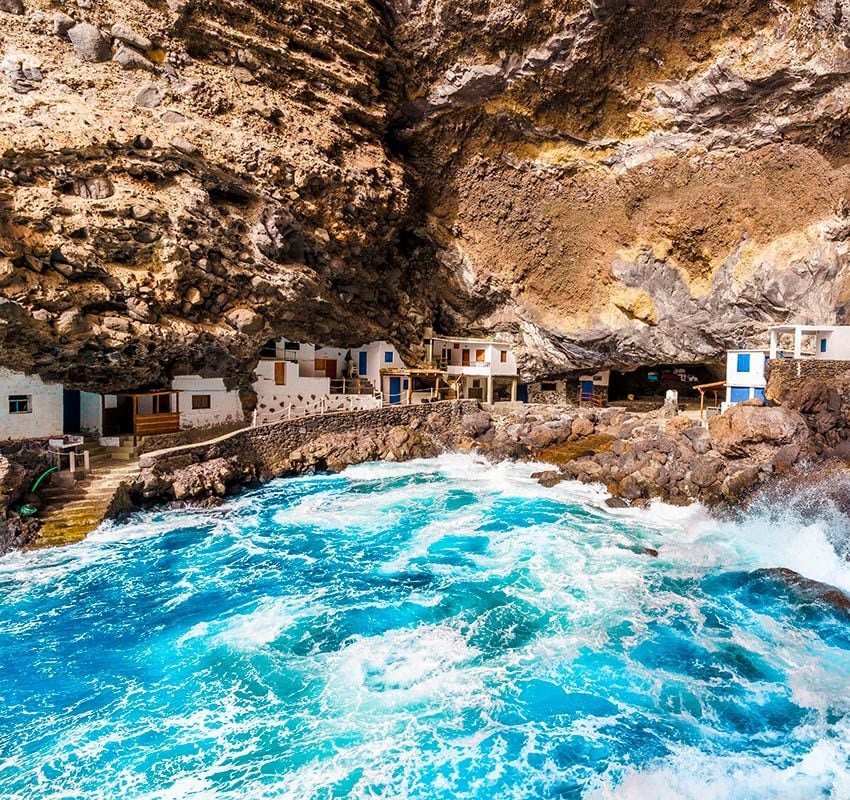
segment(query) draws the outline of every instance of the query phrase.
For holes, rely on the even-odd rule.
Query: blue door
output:
[[[400,404],[402,391],[401,386],[401,378],[397,377],[391,377],[389,384],[389,400],[390,404]]]
[[[730,402],[733,403],[737,403],[746,401],[750,399],[750,391],[748,387],[731,387]]]
[[[528,403],[528,386],[525,384],[520,384],[517,388],[517,401],[523,403]]]
[[[585,380],[581,382],[581,400],[588,400],[592,399],[593,393],[593,380]]]
[[[358,373],[360,377],[366,376],[368,363],[367,362],[367,352],[361,351],[359,354],[358,369]]]

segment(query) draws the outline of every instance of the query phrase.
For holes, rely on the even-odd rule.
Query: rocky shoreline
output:
[[[704,427],[700,421],[669,406],[642,415],[615,408],[593,409],[529,404],[507,410],[483,408],[477,401],[458,401],[420,406],[401,406],[362,412],[341,412],[241,430],[214,440],[142,454],[138,479],[119,487],[108,512],[112,518],[147,507],[192,504],[213,505],[243,490],[274,479],[326,471],[337,472],[350,465],[371,461],[402,461],[436,456],[446,451],[477,452],[492,460],[530,460],[551,465],[533,474],[546,487],[568,480],[605,485],[610,507],[645,506],[655,499],[678,506],[698,502],[718,513],[736,508],[768,486],[813,473],[811,480],[850,459],[850,430],[840,394],[824,383],[809,380],[788,396],[782,406],[765,406],[760,400],[736,405]],[[0,500],[5,510],[26,498],[30,479],[42,463],[34,449],[0,454]],[[6,523],[0,523],[0,553],[27,546],[38,538],[38,524],[8,513]]]
[[[711,508],[734,506],[771,481],[829,458],[843,459],[849,449],[848,426],[836,391],[812,381],[793,394],[783,406],[766,407],[760,400],[738,405],[704,425],[670,407],[639,416],[616,408],[588,409],[528,405],[508,411],[486,410],[474,401],[380,410],[368,419],[362,414],[329,415],[315,420],[278,424],[236,435],[213,445],[200,445],[143,456],[140,479],[123,493],[121,509],[173,502],[210,502],[267,480],[322,471],[339,471],[350,465],[375,460],[398,461],[434,456],[449,450],[478,452],[493,460],[520,459],[548,461],[553,467],[535,474],[545,486],[569,479],[606,485],[612,506],[645,505],[653,499],[679,505],[699,502]]]

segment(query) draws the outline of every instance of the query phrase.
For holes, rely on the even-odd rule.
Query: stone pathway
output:
[[[67,544],[82,540],[102,522],[119,485],[139,473],[138,460],[109,459],[100,463],[81,481],[69,488],[59,487],[48,489],[44,494],[49,503],[40,515],[42,522],[41,537],[33,544],[34,548],[46,547]]]

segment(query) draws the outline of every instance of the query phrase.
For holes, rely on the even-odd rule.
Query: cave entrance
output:
[[[608,397],[610,405],[624,407],[636,411],[647,411],[657,408],[663,404],[668,390],[678,391],[679,405],[689,409],[699,409],[699,395],[694,387],[699,384],[704,384],[724,379],[726,369],[720,361],[694,364],[665,364],[647,365],[628,372],[611,371]]]

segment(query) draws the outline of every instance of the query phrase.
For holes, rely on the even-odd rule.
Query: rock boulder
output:
[[[712,418],[709,422],[709,432],[713,447],[727,457],[742,457],[769,448],[776,448],[786,445],[803,443],[809,436],[809,428],[803,416],[797,411],[781,407],[767,407],[736,405],[723,414]]]

